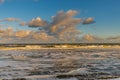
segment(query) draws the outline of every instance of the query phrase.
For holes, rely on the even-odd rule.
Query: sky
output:
[[[0,43],[7,43],[28,42],[26,43],[35,42],[39,43],[44,42],[81,42],[79,43],[86,42],[102,42],[100,43],[107,42],[116,42],[120,43],[120,14],[120,0],[0,0]]]

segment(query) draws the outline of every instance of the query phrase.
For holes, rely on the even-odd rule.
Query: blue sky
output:
[[[51,22],[51,16],[55,16],[58,12],[62,10],[66,12],[66,11],[70,10],[74,10],[78,11],[78,14],[74,17],[77,18],[86,18],[90,17],[94,18],[95,22],[94,24],[84,25],[80,24],[76,27],[81,31],[82,31],[82,35],[89,34],[104,38],[107,37],[120,36],[120,0],[0,0],[0,20],[2,20],[8,18],[18,18],[23,21],[26,22],[28,22],[34,18],[39,17],[43,19],[44,20]],[[39,28],[31,28],[26,25],[27,26],[21,26],[17,24],[19,23],[13,22],[1,22],[0,24],[7,24],[11,25],[14,29],[32,30],[36,30]],[[6,28],[4,25],[2,28]]]

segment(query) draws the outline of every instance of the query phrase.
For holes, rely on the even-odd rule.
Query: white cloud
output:
[[[95,40],[94,36],[90,35],[91,34],[86,34],[83,38],[88,41],[94,41]]]
[[[88,18],[83,20],[83,24],[90,24],[95,23],[94,19],[91,17]]]
[[[3,20],[0,21],[8,21],[12,22],[16,21],[20,22],[19,26],[27,26],[37,28],[35,27],[40,28],[42,28],[42,30],[35,31],[25,30],[21,30],[15,31],[11,28],[9,28],[5,30],[0,30],[0,35],[2,38],[0,39],[3,39],[7,37],[7,38],[11,38],[11,40],[20,41],[29,41],[27,42],[32,41],[49,42],[60,42],[58,41],[67,42],[76,42],[80,38],[79,36],[81,32],[81,31],[77,29],[77,27],[79,24],[84,22],[84,24],[89,24],[93,22],[94,21],[93,18],[88,18],[83,21],[81,18],[75,18],[75,16],[79,13],[75,10],[69,10],[65,12],[63,11],[59,11],[56,15],[52,17],[52,21],[50,22],[44,20],[39,17],[35,18],[34,17],[31,21],[27,22],[24,22],[17,18],[7,18]],[[88,34],[89,35],[86,35],[81,39],[87,41],[91,41],[98,40],[98,38]]]
[[[99,42],[97,43],[101,42],[104,42],[106,40],[100,37],[95,36],[90,34],[85,34],[87,35],[83,35],[79,40],[82,42],[96,42],[94,43]]]
[[[31,34],[29,33],[32,31],[28,30],[18,30],[20,31],[16,31],[14,35],[17,37],[18,37],[22,38],[27,36]]]
[[[42,31],[38,31],[24,30],[17,30],[19,31],[12,30],[14,29],[10,27],[4,30],[0,30],[0,38],[1,36],[0,41],[3,42],[9,42],[7,43],[12,42],[54,42],[55,40],[56,39],[52,36],[49,36],[46,32]]]
[[[7,18],[0,20],[0,22],[8,21],[11,22],[17,22],[21,20],[17,18],[15,18],[9,17],[11,18]]]
[[[119,43],[120,41],[120,36],[114,36],[112,37],[106,38],[106,41],[114,43],[113,42]]]
[[[14,22],[15,21],[19,21],[19,19],[17,18],[7,18],[4,20]]]
[[[28,24],[29,27],[43,27],[47,25],[47,22],[43,20],[39,17],[36,18],[31,20]]]
[[[41,30],[44,30],[46,34],[46,35],[50,36],[54,36],[52,37],[57,38],[64,41],[65,39],[65,41],[67,40],[72,41],[76,40],[76,39],[80,32],[79,31],[78,29],[77,31],[77,25],[81,23],[80,22],[83,20],[80,18],[74,18],[74,17],[78,12],[75,10],[68,10],[67,12],[61,11],[58,12],[57,15],[56,15],[52,17],[52,21],[51,22],[45,21],[39,17],[35,18],[32,19],[28,24],[29,27],[39,27],[43,29]],[[69,38],[68,36],[69,34]]]
[[[70,10],[66,12],[62,11],[59,11],[56,16],[54,16],[52,17],[52,21],[53,22],[49,23],[49,25],[44,28],[47,33],[48,31],[48,34],[52,35],[62,40],[66,40],[64,41],[69,40],[69,41],[72,40],[73,42],[73,39],[76,39],[79,32],[79,30],[77,30],[76,26],[77,28],[77,26],[81,21],[81,19],[79,18],[74,18],[74,17],[78,12],[74,10]],[[68,36],[69,34],[69,38]]]
[[[27,26],[27,23],[25,22],[20,22],[20,24],[18,25],[23,26]]]
[[[47,30],[48,28],[50,32],[53,33],[57,32],[61,29],[65,29],[67,27],[71,26],[71,25],[75,27],[75,26],[81,22],[81,19],[79,18],[73,18],[73,15],[74,17],[77,13],[78,12],[74,10],[70,10],[66,12],[62,11],[59,11],[56,16],[53,17],[52,19],[53,19],[51,23],[47,26]]]

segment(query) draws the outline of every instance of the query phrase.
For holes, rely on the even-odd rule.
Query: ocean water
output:
[[[88,80],[86,79],[93,80],[116,80],[114,79],[119,80],[120,74],[120,49],[114,49],[110,48],[112,49],[37,49],[31,50],[33,49],[27,50],[0,50],[0,79],[13,80],[11,79],[26,80]]]

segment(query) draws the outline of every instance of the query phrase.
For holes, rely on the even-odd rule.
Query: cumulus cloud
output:
[[[37,31],[23,30],[14,31],[12,28],[9,28],[5,30],[0,30],[0,36],[4,39],[5,37],[12,38],[12,40],[19,41],[20,41],[20,40],[24,42],[25,41],[38,41],[43,42],[41,41],[50,42],[56,42],[54,41],[59,42],[59,41],[66,42],[76,42],[79,38],[79,34],[80,36],[81,32],[77,27],[79,24],[84,22],[84,24],[89,24],[93,22],[94,21],[93,18],[88,18],[83,21],[83,19],[74,17],[78,14],[78,11],[74,10],[69,10],[65,12],[64,11],[60,11],[54,16],[52,16],[52,20],[51,22],[47,21],[44,20],[39,17],[35,18],[34,17],[31,21],[27,22],[21,22],[19,19],[15,18],[8,18],[4,19],[4,21],[8,21],[12,22],[14,21],[18,21],[21,23],[18,25],[23,26],[25,26],[37,28],[41,28]],[[83,40],[90,41],[95,41],[93,40],[98,38],[91,36],[93,35],[85,35],[83,38]]]
[[[12,27],[8,27],[8,28],[4,30],[0,30],[1,31],[0,36],[3,37],[10,37],[14,35],[13,28]]]
[[[93,38],[95,37],[89,34],[87,34],[83,37],[84,39],[85,40],[90,41],[94,41],[95,39]]]
[[[0,30],[0,33],[4,33],[4,30]]]
[[[113,42],[119,43],[120,39],[120,36],[114,36],[112,37],[106,38],[106,41],[114,43]]]
[[[115,37],[110,37],[106,39],[112,40],[116,40],[119,39],[120,41],[120,36],[113,36]]]
[[[0,30],[0,41],[3,42],[54,42],[55,40],[55,38],[54,37],[47,34],[46,32],[42,31],[38,31],[24,30],[17,30],[19,31],[12,30],[14,29],[10,27],[4,30]]]
[[[11,18],[13,17],[9,18],[6,18],[2,20],[0,20],[0,22],[8,21],[11,22],[16,22],[21,20],[17,18]]]
[[[16,22],[14,21],[19,21],[21,19],[15,18],[6,18],[5,21]]]
[[[31,20],[28,24],[29,27],[43,27],[47,25],[47,22],[43,20],[39,17],[36,18]]]
[[[67,28],[63,30],[58,33],[59,39],[63,41],[76,41],[78,39],[78,35],[81,33],[79,29],[78,31],[77,29],[73,27],[68,27],[70,28]]]
[[[95,23],[94,19],[91,17],[88,18],[83,20],[82,24],[90,24]]]
[[[17,37],[18,37],[22,38],[27,36],[31,34],[29,33],[32,31],[28,30],[18,30],[20,31],[16,31],[14,35]]]
[[[62,40],[63,40],[63,39],[68,41],[69,39],[69,41],[77,38],[77,36],[79,32],[79,30],[77,30],[77,25],[81,22],[81,18],[74,18],[74,17],[78,12],[75,10],[70,10],[66,12],[62,11],[59,11],[56,16],[53,16],[52,18],[52,22],[47,25],[44,29],[49,33],[47,34],[53,35],[58,38]]]
[[[48,28],[50,32],[53,33],[57,32],[62,29],[64,29],[70,26],[73,26],[74,27],[81,22],[81,19],[79,18],[73,18],[78,12],[74,10],[70,10],[66,12],[63,11],[59,11],[56,16],[53,16],[52,18],[52,22],[47,26],[47,30]]]
[[[31,20],[28,24],[29,27],[38,27],[43,29],[41,30],[44,30],[47,35],[52,36],[61,40],[64,40],[69,41],[67,40],[71,41],[69,40],[73,41],[75,40],[80,32],[81,31],[77,30],[77,25],[81,23],[82,19],[81,18],[77,18],[73,17],[78,13],[76,10],[68,10],[67,12],[61,11],[60,11],[54,16],[52,16],[52,20],[51,22],[45,21],[39,17],[36,18]],[[23,24],[24,26],[24,23]]]
[[[37,31],[33,33],[32,32],[32,36],[35,40],[48,41],[54,40],[54,37],[49,35],[44,31]]]
[[[80,38],[80,41],[83,42],[99,42],[97,43],[101,42],[104,42],[106,40],[100,37],[95,36],[90,34],[85,34],[87,35],[82,35],[84,36]]]
[[[27,26],[27,23],[25,22],[20,22],[20,24],[18,25],[23,26]]]

